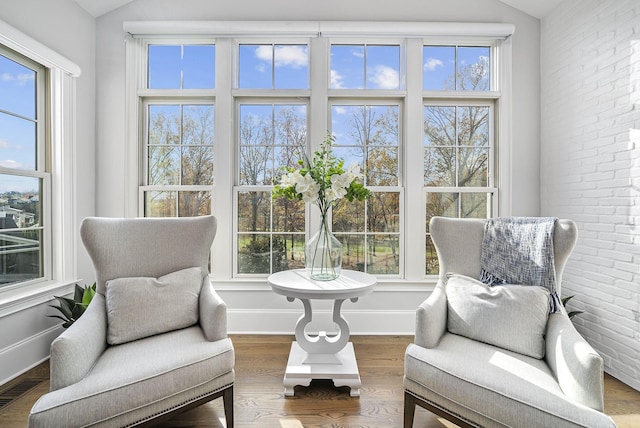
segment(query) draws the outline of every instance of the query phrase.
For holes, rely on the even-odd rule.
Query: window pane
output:
[[[270,222],[271,208],[271,192],[246,191],[238,193],[238,205],[237,209],[238,217],[238,232],[254,232],[258,231],[263,232],[271,230]]]
[[[425,271],[427,275],[437,275],[439,272],[439,263],[436,250],[430,235],[428,235],[426,241],[425,267]]]
[[[361,233],[365,231],[365,201],[356,201],[350,202],[344,199],[340,199],[332,209],[332,231],[335,233],[340,233],[357,232]]]
[[[423,51],[423,90],[430,90],[486,91],[490,90],[490,72],[490,47],[424,46]]]
[[[4,56],[0,55],[0,110],[4,110],[11,113],[32,119],[36,119],[36,73],[35,71]],[[5,129],[1,125],[0,129]]]
[[[168,146],[149,146],[148,151],[148,183],[151,185],[178,185],[180,180],[180,149]]]
[[[0,286],[43,277],[42,253],[43,237],[42,206],[42,180],[34,177],[26,177],[4,174],[0,174]]]
[[[426,186],[433,186],[446,187],[455,186],[456,178],[456,152],[455,148],[437,147],[433,147],[424,149],[424,181]]]
[[[458,141],[459,145],[476,146],[488,146],[489,142],[489,128],[488,124],[490,108],[487,106],[476,107],[478,106],[461,106],[456,108]]]
[[[180,144],[181,113],[181,109],[180,105],[149,105],[149,139],[148,144],[153,145],[175,145]]]
[[[423,49],[423,90],[455,90],[455,85],[454,77],[455,75],[455,59],[456,49],[452,46],[425,46]]]
[[[240,106],[240,120],[239,181],[240,185],[271,185],[279,182],[283,167],[296,165],[297,161],[304,153],[304,145],[306,141],[306,105],[250,105],[246,104]]]
[[[391,90],[400,88],[400,50],[399,46],[366,46],[366,64],[367,76],[366,89],[384,89]]]
[[[175,146],[180,144],[181,122],[180,118],[181,114],[179,105],[151,105],[147,108],[149,112],[148,145],[148,184],[153,185],[178,185],[180,178],[180,148]]]
[[[331,64],[330,89],[384,89],[391,90],[400,88],[400,47],[396,45],[331,45]]]
[[[309,58],[307,45],[239,45],[239,88],[254,89],[305,89],[309,87]]]
[[[388,274],[399,274],[399,235],[395,234],[388,234],[384,235],[376,234],[367,238],[367,267],[366,271],[371,274]]]
[[[281,235],[273,235],[273,249],[272,253],[273,259],[273,268],[272,272],[276,272],[289,269],[297,269],[305,267],[305,235],[287,234],[283,234]]]
[[[457,52],[458,56],[457,65],[457,90],[468,91],[486,91],[490,90],[490,47],[458,47]]]
[[[207,191],[178,191],[178,207],[179,217],[190,217],[206,215],[211,215],[211,192]]]
[[[0,166],[7,168],[36,171],[36,159],[37,155],[36,146],[37,133],[36,128],[36,123],[30,120],[13,116],[0,112]]]
[[[367,214],[368,232],[387,232],[398,233],[400,225],[399,198],[399,193],[381,192],[373,192],[370,198],[367,202]]]
[[[293,200],[289,200],[284,198],[273,199],[274,218],[273,216],[273,230],[281,232],[296,232],[304,234],[305,230],[305,205],[303,201]]]
[[[483,219],[491,217],[492,201],[492,193],[460,193],[461,211],[461,217],[466,218],[481,218]]]
[[[239,88],[266,89],[273,87],[272,63],[273,47],[270,45],[239,45]]]
[[[150,45],[148,48],[148,87],[152,89],[177,89],[181,88],[181,46]]]
[[[148,88],[153,89],[210,89],[215,87],[215,45],[148,45]]]
[[[243,274],[269,274],[271,271],[271,236],[268,234],[238,234],[238,273]]]
[[[213,118],[214,110],[213,105],[149,105],[148,156],[148,185],[213,185],[214,163],[213,138],[214,134]]]
[[[274,52],[274,74],[275,72],[274,85],[274,89],[304,89],[309,87],[309,66],[308,47],[305,45],[276,45]]]
[[[336,234],[336,238],[342,243],[343,249],[342,268],[359,271],[364,271],[365,265],[364,235],[356,234]]]
[[[182,62],[183,74],[183,89],[210,89],[215,87],[215,46],[211,45],[185,45],[183,49],[183,58]]]
[[[459,156],[459,168],[458,187],[484,187],[488,186],[488,148],[462,148],[458,150]]]
[[[214,132],[213,119],[214,109],[212,105],[190,105],[188,106],[183,106],[182,144],[187,145],[182,147],[182,185],[212,185],[214,174],[214,159],[213,144]]]
[[[336,137],[335,156],[344,158],[346,167],[356,164],[365,167],[365,185],[386,185],[397,186],[399,181],[398,172],[399,159],[398,154],[399,138],[398,118],[399,110],[398,106],[356,106],[332,105],[332,132]],[[363,162],[366,156],[367,162]]]
[[[460,217],[459,214],[459,208],[458,203],[459,193],[451,193],[429,192],[426,196],[426,220],[427,228],[432,217],[436,216],[440,216],[456,218]]]
[[[147,191],[145,194],[145,217],[177,217],[177,192],[173,191]]]
[[[330,88],[335,89],[363,89],[365,86],[365,58],[363,45],[331,45],[331,59]]]
[[[424,113],[424,175],[425,185],[432,186],[457,186],[464,187],[475,186],[485,187],[489,185],[489,173],[488,169],[489,153],[489,122],[490,106],[425,106]]]

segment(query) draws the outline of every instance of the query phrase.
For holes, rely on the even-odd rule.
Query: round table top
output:
[[[274,292],[291,298],[310,299],[349,299],[359,297],[372,291],[377,281],[375,276],[362,272],[342,269],[339,277],[334,280],[326,281],[320,281],[311,279],[305,269],[297,269],[278,272],[273,274],[268,277],[268,281]]]

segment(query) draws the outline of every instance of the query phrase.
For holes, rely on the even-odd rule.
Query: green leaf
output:
[[[81,302],[82,305],[85,309],[89,305],[96,293],[95,290],[95,285],[94,283],[94,287],[87,287],[84,291]]]
[[[576,311],[572,311],[568,313],[568,316],[570,319],[579,314],[583,313],[583,311],[577,310]]]

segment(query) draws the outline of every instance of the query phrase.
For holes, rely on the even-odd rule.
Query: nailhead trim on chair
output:
[[[443,407],[422,396],[411,391],[405,389],[405,392],[420,400],[429,405],[442,411],[443,412],[452,416],[475,427],[482,428],[481,426],[476,423],[457,413]]]
[[[168,414],[191,403],[198,401],[209,396],[214,395],[234,385],[231,383],[208,393],[202,394],[189,400],[171,407],[167,409],[131,423],[124,426],[123,428],[133,427],[142,423],[144,423],[157,418],[157,417]]]

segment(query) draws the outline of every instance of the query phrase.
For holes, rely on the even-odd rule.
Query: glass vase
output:
[[[321,223],[319,229],[307,242],[305,246],[305,263],[306,269],[310,277],[315,280],[327,281],[335,279],[340,275],[342,263],[342,245],[338,239],[334,236],[331,230],[326,213],[321,216]]]

